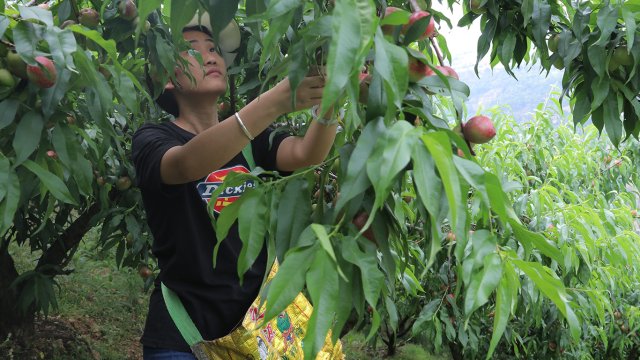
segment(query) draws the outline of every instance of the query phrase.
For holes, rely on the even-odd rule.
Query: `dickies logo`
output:
[[[213,172],[209,175],[201,182],[197,184],[197,189],[202,199],[207,203],[210,201],[212,195],[216,190],[224,181],[227,175],[231,172],[246,173],[250,172],[246,167],[240,165],[229,168],[221,169]],[[223,190],[215,201],[214,210],[217,214],[225,207],[237,200],[244,192],[246,188],[253,188],[255,185],[253,181],[247,181],[241,185],[228,187]]]

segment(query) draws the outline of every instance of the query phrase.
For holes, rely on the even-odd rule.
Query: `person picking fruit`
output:
[[[303,79],[295,92],[295,105],[291,102],[293,91],[287,77],[225,120],[218,118],[218,100],[226,92],[228,84],[227,69],[241,40],[238,26],[233,20],[220,34],[220,47],[212,40],[209,15],[202,11],[183,30],[183,37],[190,44],[191,50],[182,52],[181,57],[189,63],[188,69],[176,71],[176,82],[169,81],[156,101],[166,111],[174,115],[175,120],[157,124],[145,124],[133,135],[132,156],[149,226],[154,239],[152,250],[158,261],[159,273],[151,295],[148,314],[142,339],[144,359],[216,359],[221,348],[231,358],[259,358],[273,347],[268,338],[247,335],[249,330],[243,330],[243,319],[250,315],[260,317],[251,311],[266,274],[267,255],[265,247],[241,281],[237,274],[237,262],[242,246],[236,222],[225,239],[217,239],[210,218],[238,199],[246,189],[257,185],[248,181],[242,186],[226,188],[216,199],[211,196],[229,172],[249,173],[254,164],[266,170],[288,172],[322,162],[330,151],[336,134],[337,121],[336,117],[321,118],[316,114],[304,137],[274,134],[270,126],[280,115],[309,108],[321,103],[325,80],[323,76],[310,76]],[[213,248],[221,240],[215,269],[212,264]],[[325,346],[336,358],[341,358],[340,350]],[[285,322],[291,327],[280,331],[291,334],[295,320]],[[202,57],[202,67],[192,54],[196,50]],[[214,200],[213,214],[209,214],[207,203]],[[301,344],[289,344],[289,351],[301,348]],[[246,342],[229,344],[244,335]],[[179,321],[180,316],[186,316],[190,321]],[[278,319],[278,330],[283,322]]]

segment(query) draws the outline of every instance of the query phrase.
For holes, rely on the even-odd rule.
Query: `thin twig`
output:
[[[441,66],[445,66],[444,65],[443,57],[439,48],[437,45],[437,44],[433,38],[430,38],[430,43],[436,54],[438,59]]]

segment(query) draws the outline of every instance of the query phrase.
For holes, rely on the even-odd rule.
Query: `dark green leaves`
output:
[[[408,86],[408,57],[406,52],[403,48],[391,43],[385,39],[381,31],[378,31],[375,37],[375,45],[376,49],[374,65],[376,70],[383,79],[390,108],[394,105],[399,108]]]
[[[363,131],[349,160],[346,177],[342,186],[341,194],[336,205],[336,210],[339,211],[347,202],[370,186],[366,170],[367,162],[374,149],[377,139],[384,134],[386,127],[382,118],[377,119],[368,123]]]
[[[239,0],[203,0],[206,10],[209,12],[211,21],[212,33],[214,41],[218,40],[219,33],[225,28],[234,17],[238,8]],[[184,2],[178,2],[181,4]]]
[[[40,135],[44,127],[44,120],[40,114],[32,111],[30,111],[23,116],[18,123],[13,140],[13,147],[16,154],[16,158],[14,162],[15,166],[20,164],[28,158],[35,150],[37,148],[40,141]]]
[[[13,169],[11,169],[10,162],[4,155],[0,153],[0,233],[4,233],[9,227],[13,225],[13,219],[19,203],[20,197],[20,179]]]
[[[374,28],[365,26],[370,23],[372,17],[375,13],[375,9],[370,0],[344,0],[336,2],[332,17],[333,23],[333,34],[329,49],[327,64],[329,75],[323,91],[322,112],[326,112],[332,104],[336,102],[343,92],[348,83],[349,78],[352,73],[358,71],[363,61],[362,50],[372,37]]]
[[[276,233],[276,252],[278,259],[282,260],[286,252],[291,248],[291,244],[297,240],[302,232],[309,224],[311,217],[311,204],[307,201],[300,201],[303,199],[309,199],[311,196],[311,190],[307,181],[301,178],[297,178],[287,183],[283,191],[278,207]]]
[[[418,133],[412,125],[404,121],[398,121],[391,126],[378,141],[374,150],[367,162],[366,169],[370,180],[373,185],[376,192],[376,198],[374,207],[379,207],[387,197],[391,188],[393,180],[398,174],[410,162],[411,147],[418,139]]]
[[[54,174],[50,172],[31,160],[26,160],[23,165],[32,172],[37,175],[46,190],[48,190],[54,197],[63,202],[74,205],[77,205],[77,201],[72,196],[64,182]]]

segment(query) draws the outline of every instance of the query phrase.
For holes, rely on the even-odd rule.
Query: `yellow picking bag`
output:
[[[162,292],[170,315],[183,337],[191,347],[193,353],[198,360],[244,360],[248,359],[263,360],[290,360],[303,358],[303,340],[313,308],[311,304],[302,293],[298,294],[294,301],[280,314],[261,327],[266,303],[259,309],[261,301],[259,297],[252,303],[241,324],[229,334],[219,339],[208,341],[203,340],[199,332],[186,312],[178,296],[162,283]],[[332,345],[331,332],[328,333],[324,345],[316,359],[344,359],[341,342]],[[275,276],[278,266],[274,264],[267,278],[267,283]]]

